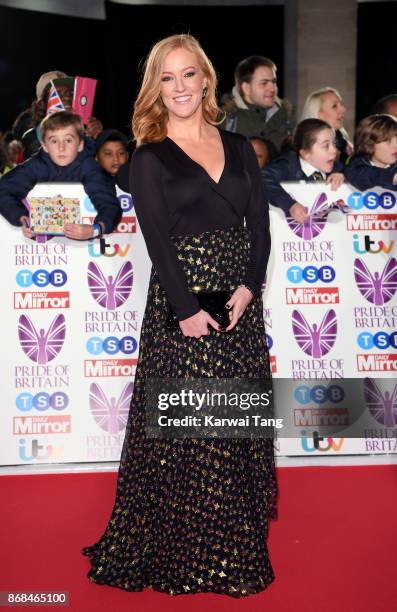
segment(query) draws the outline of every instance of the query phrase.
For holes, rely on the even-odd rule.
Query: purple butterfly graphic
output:
[[[327,354],[333,347],[336,339],[337,331],[337,325],[336,314],[334,310],[330,309],[324,316],[320,325],[314,324],[310,326],[303,315],[298,310],[294,310],[292,314],[292,327],[295,338],[300,348],[307,354],[315,358],[319,358]]]
[[[38,332],[29,317],[25,315],[21,315],[19,319],[18,329],[18,333],[21,346],[26,355],[34,362],[45,365],[56,357],[62,348],[65,336],[65,319],[63,314],[58,314],[52,322],[47,332],[41,328]]]
[[[377,271],[372,275],[365,263],[360,258],[356,258],[354,262],[354,275],[356,283],[361,294],[370,302],[376,305],[381,306],[388,302],[395,294],[397,287],[397,261],[393,256],[386,264],[381,274]]]
[[[287,222],[292,231],[298,236],[306,240],[311,240],[320,234],[327,222],[327,210],[328,208],[327,197],[325,193],[320,193],[317,197],[311,209],[309,218],[303,223],[296,222],[292,217],[287,216]]]
[[[364,396],[370,413],[378,422],[387,427],[394,427],[397,423],[397,385],[395,385],[392,394],[388,391],[381,392],[374,380],[365,377],[364,382]]]
[[[90,408],[96,422],[101,428],[111,434],[116,434],[125,428],[127,422],[130,404],[133,388],[133,383],[128,383],[123,390],[118,400],[112,396],[109,400],[99,385],[93,382],[90,386]]]
[[[88,285],[91,293],[95,300],[103,307],[109,310],[113,310],[121,306],[128,298],[131,291],[133,280],[133,270],[131,262],[127,261],[122,265],[116,277],[110,276],[106,279],[100,268],[94,262],[90,262],[88,266]]]

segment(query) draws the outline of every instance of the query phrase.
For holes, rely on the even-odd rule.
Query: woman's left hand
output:
[[[231,297],[226,304],[227,307],[230,307],[229,314],[231,319],[230,324],[226,329],[222,330],[226,332],[234,328],[238,321],[244,313],[246,308],[253,299],[253,294],[247,287],[241,286],[236,289]]]
[[[67,237],[74,240],[87,240],[93,237],[93,229],[91,224],[78,224],[68,223],[64,225],[64,232]]]

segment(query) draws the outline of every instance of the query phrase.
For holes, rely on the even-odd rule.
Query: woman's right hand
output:
[[[289,211],[289,215],[296,221],[300,223],[303,223],[308,220],[310,216],[308,212],[308,208],[304,206],[297,202],[296,202],[290,207]]]
[[[211,317],[209,313],[201,309],[199,312],[192,316],[179,322],[180,328],[184,336],[199,338],[204,335],[209,335],[208,325],[211,325],[216,331],[220,331],[220,327],[218,323]]]

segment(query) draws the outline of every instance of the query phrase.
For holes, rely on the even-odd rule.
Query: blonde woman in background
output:
[[[307,98],[305,102],[301,119],[317,118],[326,122],[335,130],[336,142],[336,146],[340,153],[340,160],[344,165],[353,152],[353,146],[350,140],[347,132],[343,125],[346,113],[346,108],[343,104],[342,97],[336,89],[327,86],[311,93]]]

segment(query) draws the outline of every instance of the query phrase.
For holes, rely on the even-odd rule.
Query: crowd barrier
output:
[[[397,421],[397,259],[397,206],[395,193],[376,188],[363,194],[346,184],[334,193],[324,184],[289,183],[284,186],[297,200],[312,209],[311,221],[303,225],[286,218],[281,210],[271,207],[272,250],[264,290],[264,314],[274,380],[280,386],[284,412],[295,430],[285,438],[281,429],[274,443],[278,456],[304,456],[308,458],[318,455],[361,455],[386,454],[396,453]],[[2,391],[0,465],[118,461],[120,456],[137,361],[140,332],[151,265],[135,214],[131,195],[118,192],[124,214],[115,234],[81,243],[61,237],[38,237],[35,241],[25,239],[20,231],[0,219],[2,250],[2,299],[0,303],[3,344],[1,353]],[[84,222],[92,222],[96,212],[80,184],[55,184],[37,185],[29,196],[79,198]],[[348,414],[351,395],[362,407],[363,425],[361,430]],[[336,435],[324,434],[323,425],[335,425]],[[354,426],[354,437],[349,435],[349,426]]]

